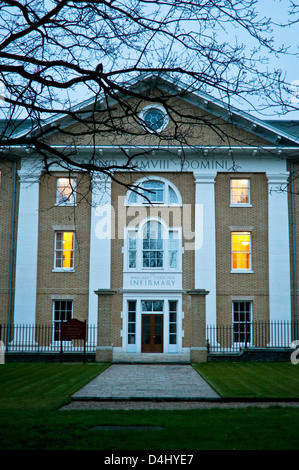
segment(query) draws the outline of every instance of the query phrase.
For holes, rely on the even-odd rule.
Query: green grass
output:
[[[207,363],[194,365],[195,370],[224,398],[279,399],[299,399],[299,367],[289,363],[252,363]]]
[[[180,410],[111,411],[107,410],[75,411],[60,411],[60,406],[68,402],[72,394],[102,371],[106,366],[99,364],[8,364],[0,366],[0,450],[104,450],[110,455],[109,451],[126,450],[146,450],[153,451],[182,450],[227,450],[238,449],[284,450],[299,449],[297,431],[299,420],[299,409],[290,407],[282,408],[275,406],[267,409],[249,408],[240,409]],[[252,396],[261,397],[269,393],[274,398],[298,397],[298,377],[299,367],[284,363],[278,364],[209,364],[196,365],[196,368],[220,394],[226,397]],[[122,431],[92,430],[90,428],[105,424],[133,426],[148,425],[161,426],[164,430],[154,431]],[[290,392],[287,397],[288,386]]]

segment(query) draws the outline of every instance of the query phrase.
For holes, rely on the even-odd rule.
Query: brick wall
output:
[[[152,102],[147,100],[133,99],[127,100],[132,112],[123,109],[117,105],[110,107],[109,114],[105,108],[95,117],[98,122],[96,144],[105,145],[118,145],[122,146],[129,145],[151,145],[155,147],[161,145],[210,145],[214,146],[233,145],[268,145],[266,141],[254,135],[239,128],[234,124],[214,116],[207,110],[201,110],[188,101],[168,95],[164,91],[163,96],[170,116],[168,127],[158,136],[151,134],[141,126],[139,120],[135,118],[143,108]],[[93,134],[94,124],[86,119],[86,124],[78,123],[71,125],[68,129],[71,135],[67,136],[65,128],[62,134],[57,132],[46,139],[49,144],[73,144],[73,140],[80,139],[80,145],[94,145]],[[157,91],[152,93],[152,98],[160,97],[161,92]]]
[[[245,300],[252,300],[253,310],[253,320],[269,320],[269,306],[268,297],[269,293],[268,260],[268,188],[265,174],[246,174],[246,177],[250,177],[251,185],[251,199],[252,207],[230,207],[230,178],[235,174],[223,173],[218,173],[215,186],[216,224],[216,253],[217,285],[217,323],[222,324],[232,324],[232,299],[237,300],[237,296]],[[231,227],[252,227],[252,267],[253,273],[231,273]],[[243,176],[238,173],[238,177]]]
[[[128,223],[132,224],[132,220],[139,216],[138,207],[131,207],[128,213],[124,213],[120,214],[120,210],[123,211],[123,202],[127,191],[125,187],[114,183],[112,185],[112,205],[114,208],[116,221],[120,221],[116,226],[115,238],[112,243],[111,256],[111,289],[121,289],[123,285],[123,261],[122,248],[124,244],[123,236],[124,228]],[[183,204],[189,205],[192,220],[190,226],[191,229],[194,233],[194,214],[195,190],[194,177],[192,173],[166,173],[152,173],[153,176],[159,176],[169,180],[177,187],[180,192],[182,198]],[[146,210],[146,216],[158,216],[167,223],[173,220],[173,226],[180,226],[183,219],[183,208],[165,207],[144,207],[141,209]],[[182,256],[182,262],[183,276],[182,281],[184,289],[194,289],[194,250],[186,250]],[[122,329],[122,320],[120,314],[122,307],[122,295],[115,295],[112,324],[113,325],[112,340],[114,346],[121,346],[121,339],[119,331]],[[123,183],[133,183],[145,175],[138,173],[118,173],[117,177],[122,179]],[[188,312],[186,312],[186,320],[183,321],[183,329],[185,329],[186,345],[189,340],[190,326],[190,321],[188,321]],[[183,238],[183,246],[187,240]],[[152,175],[148,172],[147,177]],[[121,238],[117,237],[120,233]]]
[[[14,174],[14,162],[7,159],[5,159],[2,155],[0,163],[1,178],[0,185],[0,257],[1,261],[0,280],[0,303],[1,307],[0,312],[0,323],[7,323],[8,319],[9,303],[10,268],[11,243],[12,229],[13,190]],[[18,178],[16,175],[15,211],[14,250],[12,278],[11,309],[11,320],[13,320],[14,283],[15,265],[15,250],[17,230],[18,198],[19,193]],[[17,169],[19,166],[19,161],[17,164]]]
[[[90,182],[88,176],[77,174],[77,203],[76,207],[56,206],[56,178],[62,174],[54,173],[50,175],[41,175],[40,182],[39,221],[37,298],[36,323],[45,324],[51,323],[53,314],[52,307],[54,299],[73,299],[73,316],[80,320],[88,320],[88,297],[89,275],[89,252],[90,230]],[[54,265],[54,230],[56,226],[74,228],[75,232],[74,272],[52,272]]]

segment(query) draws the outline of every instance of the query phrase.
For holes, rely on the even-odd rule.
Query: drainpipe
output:
[[[297,278],[296,261],[296,251],[295,228],[295,223],[294,200],[293,173],[294,169],[292,161],[290,164],[291,176],[291,198],[292,220],[292,236],[293,242],[292,240],[293,260],[293,279],[294,301],[294,320],[295,338],[293,339],[297,340],[298,338],[298,330],[297,307],[297,281],[296,276]]]
[[[14,164],[13,187],[12,213],[11,232],[11,237],[10,260],[10,268],[9,291],[9,296],[8,319],[7,342],[6,348],[7,352],[9,349],[10,332],[11,326],[11,316],[12,294],[13,271],[14,240],[14,236],[15,214],[15,209],[16,187],[16,183],[17,163],[15,159]]]

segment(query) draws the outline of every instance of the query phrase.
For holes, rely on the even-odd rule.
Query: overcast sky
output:
[[[298,98],[296,98],[295,93],[289,97],[291,101],[298,109],[298,111],[294,111],[280,117],[282,119],[295,119],[299,120],[299,22],[291,27],[281,28],[277,27],[273,32],[274,37],[277,45],[284,45],[290,47],[289,51],[293,55],[280,55],[279,58],[270,53],[268,57],[269,61],[269,69],[281,69],[284,74],[286,74],[286,81],[291,84],[294,83],[294,91],[297,87],[298,93]],[[257,6],[260,13],[265,16],[270,18],[278,24],[285,23],[290,19],[286,6],[290,4],[288,0],[258,0]],[[299,15],[299,2],[293,2],[298,6],[297,11],[297,19]]]

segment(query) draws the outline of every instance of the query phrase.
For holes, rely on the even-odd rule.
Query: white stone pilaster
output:
[[[28,168],[23,168],[18,172],[20,181],[18,217],[17,236],[16,261],[15,287],[14,324],[35,324],[36,312],[37,267],[38,259],[38,231],[39,209],[39,180],[40,172],[32,169],[28,163]]]
[[[216,237],[215,214],[215,174],[198,174],[194,174],[196,187],[195,210],[195,289],[204,289],[210,292],[206,298],[206,325],[216,325]]]
[[[269,298],[270,320],[291,320],[291,299],[290,290],[291,286],[290,273],[290,247],[289,228],[288,205],[288,195],[287,191],[282,191],[286,186],[289,174],[271,174],[267,173],[269,194],[268,197],[268,234],[269,278]]]
[[[111,179],[105,179],[104,175],[99,174],[94,176],[92,183],[92,200],[91,217],[90,240],[90,257],[89,280],[89,306],[88,325],[97,325],[98,297],[95,293],[98,289],[110,289],[111,265],[111,239],[114,233],[111,224],[112,215],[111,198]]]

